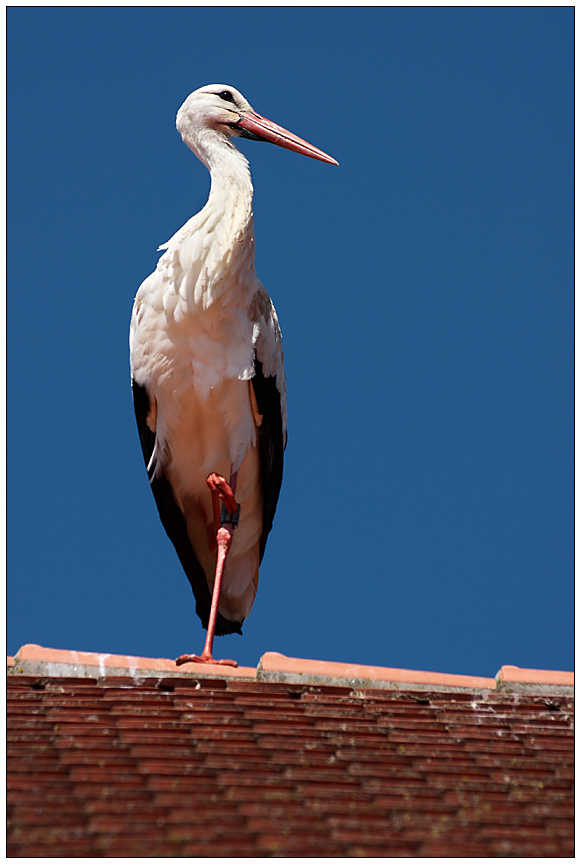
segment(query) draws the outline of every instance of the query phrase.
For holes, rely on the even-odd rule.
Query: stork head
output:
[[[190,94],[178,111],[176,125],[185,143],[200,157],[200,147],[195,145],[209,133],[214,132],[226,139],[240,136],[259,141],[266,141],[288,149],[331,164],[339,164],[336,160],[282,127],[256,113],[241,93],[231,86],[218,84],[204,86]]]

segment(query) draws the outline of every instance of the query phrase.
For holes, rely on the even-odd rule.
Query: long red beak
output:
[[[242,136],[269,142],[293,151],[327,163],[338,165],[336,160],[317,148],[282,127],[254,112],[247,112],[242,114],[239,122],[233,127],[241,131]]]

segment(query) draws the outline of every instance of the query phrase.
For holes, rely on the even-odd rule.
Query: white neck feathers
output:
[[[185,133],[183,140],[208,168],[211,175],[210,195],[204,208],[184,225],[169,242],[166,247],[174,265],[178,264],[184,275],[179,282],[179,293],[193,314],[197,308],[207,309],[222,297],[222,304],[230,303],[245,305],[247,298],[236,294],[254,287],[254,235],[252,211],[253,188],[247,160],[226,136],[214,130],[203,129],[194,137]]]

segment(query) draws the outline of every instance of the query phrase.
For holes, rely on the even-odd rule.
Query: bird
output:
[[[238,137],[267,142],[336,166],[337,160],[254,111],[242,94],[231,85],[205,85],[189,95],[177,113],[176,125],[183,141],[211,173],[211,187],[206,205],[157,250],[163,253],[154,272],[141,284],[134,301],[130,330],[130,355],[133,401],[142,452],[159,515],[192,587],[198,615],[207,634],[202,654],[183,654],[175,660],[178,665],[189,662],[237,665],[234,660],[217,660],[212,656],[214,636],[239,632],[252,607],[257,590],[259,569],[279,498],[287,433],[286,387],[281,333],[274,305],[256,275],[254,259],[253,190],[249,162],[233,142]]]

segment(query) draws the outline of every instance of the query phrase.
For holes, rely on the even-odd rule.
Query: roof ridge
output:
[[[249,679],[259,681],[314,684],[318,686],[348,686],[354,689],[398,689],[484,691],[513,691],[547,693],[571,692],[574,685],[574,672],[531,669],[504,664],[494,677],[485,677],[394,668],[289,657],[277,652],[266,652],[261,658],[257,667],[234,667],[199,664],[191,668],[176,667],[175,660],[47,648],[34,644],[24,644],[14,657],[8,657],[8,675],[41,675],[49,677],[71,677],[96,678],[129,677],[137,684],[145,678],[163,678],[170,677],[189,678],[208,677],[224,679]]]

